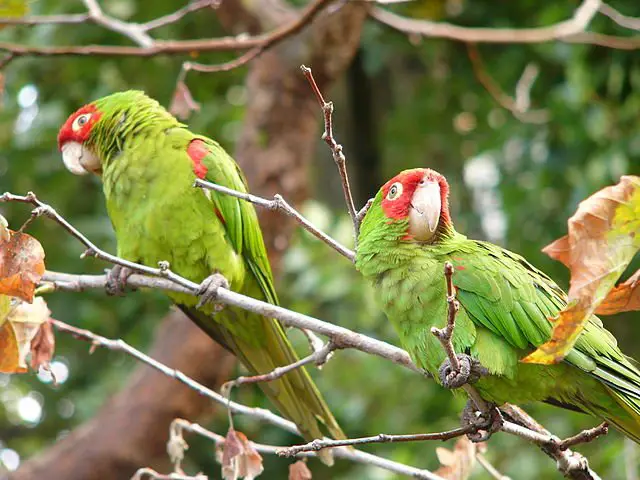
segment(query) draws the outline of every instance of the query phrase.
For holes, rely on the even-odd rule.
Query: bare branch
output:
[[[209,7],[214,8],[218,6],[221,0],[196,0],[172,13],[155,19],[140,25],[141,29],[146,32],[155,29],[177,22],[190,13]]]
[[[161,474],[150,468],[140,468],[131,478],[131,480],[200,480],[208,480],[208,477],[202,474],[199,474],[195,476],[184,475],[175,473],[167,474]]]
[[[296,369],[311,363],[320,364],[325,364],[329,356],[336,348],[330,340],[324,347],[305,357],[291,364],[276,368],[270,372],[265,374],[245,377],[241,376],[227,383],[225,388],[230,388],[239,386],[245,384],[250,384],[268,382],[275,380]]]
[[[399,16],[380,8],[371,9],[371,14],[376,20],[402,32],[421,35],[428,37],[437,37],[473,43],[538,43],[563,39],[585,31],[592,19],[596,15],[601,4],[601,0],[584,0],[582,4],[577,8],[572,18],[550,26],[534,28],[487,28],[463,27],[443,22],[434,22],[426,20],[416,20]]]
[[[494,479],[499,480],[511,480],[510,477],[501,474],[488,460],[482,453],[477,453],[476,458],[478,462]]]
[[[230,51],[260,49],[260,53],[287,38],[296,34],[312,21],[332,0],[316,0],[302,11],[299,17],[269,33],[253,36],[224,37],[211,39],[200,39],[179,41],[175,40],[166,41],[154,40],[146,33],[148,24],[141,25],[124,22],[104,15],[99,7],[96,0],[84,0],[90,11],[89,16],[91,20],[105,27],[122,34],[130,38],[141,46],[137,47],[97,45],[81,46],[31,46],[7,42],[0,42],[0,49],[12,53],[17,57],[22,56],[130,56],[149,57],[159,55],[167,55],[188,54],[194,52]]]
[[[355,253],[316,227],[296,210],[281,196],[277,194],[270,200],[250,194],[241,192],[216,184],[199,179],[197,179],[193,185],[202,188],[217,191],[249,202],[267,209],[280,211],[293,218],[307,231],[325,243],[334,250],[353,262],[355,257]]]
[[[316,452],[326,448],[330,448],[379,443],[391,443],[414,442],[440,440],[441,441],[447,440],[479,431],[479,427],[471,425],[446,431],[434,433],[401,435],[379,434],[374,436],[340,440],[324,439],[317,439],[305,444],[280,449],[277,454],[284,457],[288,457],[295,456],[300,453],[313,451]]]
[[[351,348],[375,355],[388,360],[424,375],[424,372],[414,365],[405,351],[397,347],[350,330],[315,318],[245,296],[219,287],[216,302],[239,307],[267,317],[279,319],[284,325],[298,328],[307,329],[329,338],[337,349]],[[56,289],[67,291],[82,291],[88,289],[105,289],[107,275],[74,275],[47,271],[43,277],[43,281],[53,283]],[[191,285],[185,286],[166,278],[154,278],[142,275],[133,274],[127,280],[127,285],[142,288],[147,287],[196,295],[200,285],[185,279],[180,281]],[[135,270],[137,264],[131,264]]]
[[[360,224],[353,200],[346,167],[346,159],[344,155],[342,145],[338,144],[333,136],[333,126],[332,121],[333,103],[325,100],[313,76],[311,69],[302,64],[301,69],[308,81],[314,93],[323,112],[324,120],[324,131],[322,138],[327,144],[331,150],[334,161],[336,163],[341,178],[344,195],[348,213],[353,222],[354,234],[354,243],[357,247],[357,241]]]
[[[590,44],[617,49],[634,50],[640,48],[640,37],[620,37],[607,35],[586,31],[590,22],[603,4],[600,0],[585,0],[575,12],[571,19],[546,27],[513,29],[509,28],[499,28],[463,27],[444,22],[435,22],[427,20],[419,20],[403,17],[378,7],[370,9],[370,15],[378,21],[403,33],[418,35],[431,38],[442,38],[471,43],[510,43],[514,44],[531,43],[541,43],[551,41],[562,41],[568,43]]]
[[[547,109],[530,110],[530,95],[533,84],[538,74],[538,67],[532,63],[528,64],[520,78],[516,86],[516,93],[515,100],[504,92],[499,85],[489,74],[485,68],[476,45],[470,44],[467,47],[468,56],[471,62],[474,73],[477,79],[498,104],[513,114],[515,118],[525,123],[542,124],[548,122],[549,118],[549,113]]]
[[[566,450],[569,448],[579,444],[591,442],[600,436],[608,434],[608,424],[605,422],[598,426],[581,432],[571,437],[569,437],[561,441],[558,446],[558,449],[562,450]]]
[[[623,27],[628,29],[640,31],[640,18],[636,18],[627,16],[621,13],[617,10],[606,3],[602,3],[599,8],[600,13],[606,16],[619,25]]]
[[[104,14],[104,13],[96,0],[83,0],[86,7],[87,7],[89,16],[95,23],[115,32],[119,33],[127,37],[140,46],[146,48],[154,45],[154,41],[143,29],[139,24],[127,23]]]
[[[449,262],[445,262],[444,273],[446,281],[448,311],[447,324],[442,330],[432,326],[431,333],[438,338],[451,363],[451,368],[455,371],[460,371],[460,364],[456,355],[452,342],[452,338],[455,326],[455,319],[460,307],[459,303],[456,299],[455,290],[452,279],[454,271],[453,265]]]
[[[8,26],[13,25],[31,26],[53,24],[77,24],[86,23],[92,19],[88,13],[83,14],[68,14],[35,16],[13,17],[0,17],[0,24]]]

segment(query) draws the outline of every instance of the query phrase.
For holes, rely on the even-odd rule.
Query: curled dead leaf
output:
[[[476,463],[476,453],[485,445],[481,443],[476,444],[472,442],[465,436],[458,438],[452,450],[441,447],[436,448],[436,454],[441,465],[434,473],[448,480],[466,480],[470,475]]]
[[[607,295],[640,247],[640,176],[623,176],[618,184],[604,188],[580,203],[577,211],[568,221],[568,235],[557,240],[542,250],[550,256],[560,261],[570,269],[571,279],[567,307],[560,312],[554,323],[552,338],[521,361],[528,363],[553,364],[561,361],[573,346],[587,321]]]
[[[252,480],[258,476],[263,472],[262,458],[253,445],[242,432],[229,428],[221,453],[218,449],[217,459],[222,465],[222,475],[225,480],[235,480],[239,479]]]
[[[289,465],[289,471],[288,480],[312,480],[312,474],[307,465],[303,460],[299,460],[294,463]]]
[[[629,311],[640,310],[640,270],[639,270],[627,280],[613,288],[602,303],[598,307],[595,313],[601,315],[610,315],[622,312]]]
[[[169,112],[176,116],[178,118],[184,120],[188,119],[193,111],[200,111],[200,104],[194,100],[189,89],[184,81],[178,81],[172,99],[169,109]]]
[[[27,371],[26,357],[30,353],[34,354],[32,347],[32,342],[39,332],[44,323],[48,323],[50,312],[43,298],[38,297],[30,304],[16,299],[12,300],[1,321],[0,334],[0,373],[23,373]],[[39,359],[44,361],[53,354],[53,333],[50,331],[51,339],[42,337],[35,353]],[[6,305],[5,300],[1,304]],[[46,331],[43,336],[47,335]]]
[[[30,365],[33,370],[38,371],[41,365],[42,366],[49,369],[50,362],[53,356],[55,349],[55,338],[52,326],[49,319],[40,325],[40,327],[31,341],[30,349],[31,351],[31,356]]]
[[[9,234],[8,238],[0,232],[0,294],[18,297],[30,303],[33,299],[35,289],[45,271],[44,258],[45,254],[40,242],[25,233],[8,230]]]

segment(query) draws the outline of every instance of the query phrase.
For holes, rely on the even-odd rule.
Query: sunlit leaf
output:
[[[300,460],[290,465],[289,466],[289,471],[288,480],[312,480],[312,474],[307,465],[303,460]]]
[[[469,477],[476,463],[476,454],[482,444],[473,443],[465,436],[459,438],[456,442],[453,451],[442,447],[435,448],[438,459],[442,466],[433,473],[449,480],[465,480]]]
[[[40,243],[32,237],[24,233],[3,229],[0,233],[0,294],[18,297],[29,302],[33,301],[34,291],[45,270],[44,259],[45,253]],[[5,232],[9,233],[8,238]]]
[[[568,221],[568,235],[559,239],[546,247],[543,251],[566,265],[571,271],[571,280],[567,307],[561,311],[555,321],[552,338],[523,360],[524,362],[547,364],[556,363],[562,360],[573,346],[587,320],[605,298],[640,247],[640,177],[632,176],[623,176],[617,185],[606,187],[580,203],[578,210]]]

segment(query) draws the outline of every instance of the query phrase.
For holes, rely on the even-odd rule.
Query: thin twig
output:
[[[332,121],[333,103],[325,101],[324,97],[317,84],[310,68],[302,65],[301,70],[308,81],[315,95],[322,110],[324,118],[324,131],[322,138],[329,147],[341,178],[343,191],[348,213],[353,223],[354,235],[354,243],[357,248],[357,240],[360,226],[357,212],[354,203],[349,182],[348,174],[346,168],[346,159],[344,154],[342,145],[338,144],[333,135],[333,125]]]
[[[361,451],[350,448],[335,448],[332,453],[334,457],[368,465],[374,465],[398,474],[405,475],[414,478],[432,480],[444,480],[426,470],[419,469],[395,462],[390,461]],[[225,437],[216,433],[212,432],[201,426],[183,419],[175,419],[172,423],[170,429],[173,434],[178,434],[183,430],[199,435],[212,441],[217,444],[225,442]],[[287,447],[283,447],[261,444],[252,442],[252,446],[260,453],[273,454],[279,455],[281,450]],[[307,451],[294,454],[295,458],[316,457],[316,452]]]
[[[560,450],[566,450],[576,445],[590,442],[594,440],[598,437],[604,435],[608,434],[608,424],[605,422],[596,427],[590,429],[584,430],[573,436],[567,438],[559,442],[558,447]]]
[[[94,22],[110,30],[121,34],[129,38],[134,42],[143,48],[147,48],[154,45],[154,40],[144,31],[140,25],[132,23],[127,23],[109,16],[104,13],[96,0],[82,0],[87,8],[89,16]]]
[[[484,66],[477,46],[473,44],[467,44],[467,51],[473,70],[475,76],[479,82],[497,103],[504,108],[512,113],[514,117],[524,123],[541,124],[548,122],[550,116],[549,111],[545,109],[529,110],[530,106],[530,97],[531,89],[538,73],[538,69],[536,65],[532,63],[528,64],[521,76],[516,86],[516,94],[515,99],[504,92],[500,86],[489,74]]]
[[[462,436],[471,433],[477,432],[480,427],[473,425],[468,425],[464,427],[460,427],[447,431],[434,433],[398,435],[380,434],[374,436],[340,440],[324,439],[317,439],[305,444],[282,448],[277,452],[279,456],[288,457],[294,456],[302,452],[317,451],[327,448],[362,445],[366,444],[385,443],[417,442],[438,440],[443,441]]]
[[[431,333],[438,338],[449,359],[453,371],[460,371],[460,364],[455,352],[452,342],[452,337],[454,332],[456,316],[460,306],[456,298],[455,291],[452,279],[454,271],[454,267],[450,262],[446,262],[444,268],[444,273],[446,281],[448,312],[447,323],[443,330],[432,326]]]
[[[219,4],[221,0],[196,0],[172,13],[155,19],[140,25],[141,29],[146,32],[155,29],[175,23],[182,19],[185,16],[190,13],[209,7],[216,8]]]
[[[473,43],[540,43],[555,40],[565,40],[574,35],[584,32],[600,7],[602,2],[598,0],[584,0],[582,4],[576,9],[571,19],[560,22],[550,26],[534,28],[491,28],[463,27],[444,22],[435,22],[427,20],[417,20],[400,16],[378,7],[371,9],[370,13],[376,20],[402,32],[420,35],[427,37],[436,37]]]
[[[150,468],[146,467],[138,470],[135,473],[131,478],[131,480],[146,480],[144,479],[153,480],[206,480],[209,478],[203,474],[197,474],[196,476],[184,475],[176,473],[166,474],[162,474]]]
[[[241,376],[231,381],[227,382],[227,388],[236,387],[245,384],[251,384],[269,382],[277,379],[294,370],[311,363],[320,364],[326,363],[328,356],[337,349],[332,342],[328,342],[323,348],[293,363],[281,367],[277,367],[269,373],[251,376]]]
[[[481,466],[496,480],[511,480],[511,478],[500,473],[489,461],[482,453],[476,453],[476,459]]]
[[[293,311],[248,297],[219,287],[216,302],[236,306],[270,318],[278,318],[284,325],[309,330],[329,338],[338,349],[344,349],[351,348],[381,357],[424,375],[424,372],[414,365],[409,356],[404,350],[389,344],[339,326]],[[107,275],[76,275],[46,271],[42,281],[51,283],[59,290],[80,292],[89,289],[105,289]],[[196,295],[199,288],[199,284],[183,279],[190,286],[185,286],[175,283],[171,279],[149,277],[144,275],[134,274],[127,278],[127,285],[140,288],[152,288]]]
[[[640,18],[630,17],[625,15],[621,13],[617,10],[606,3],[602,3],[599,8],[599,12],[604,15],[608,17],[613,21],[622,27],[627,28],[633,30],[640,30]]]
[[[307,231],[336,251],[348,259],[353,262],[355,257],[355,253],[316,227],[289,204],[282,196],[277,194],[270,200],[247,193],[241,192],[213,183],[199,179],[197,179],[193,185],[202,188],[216,191],[238,198],[267,209],[282,212],[291,217]]]

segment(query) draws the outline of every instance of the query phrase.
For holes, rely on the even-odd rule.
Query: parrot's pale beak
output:
[[[101,170],[101,167],[99,159],[91,150],[80,143],[72,141],[63,144],[61,148],[64,163],[67,169],[72,173],[76,175],[84,175],[91,172],[99,174]]]
[[[441,195],[439,183],[423,180],[417,187],[412,198],[409,215],[409,232],[416,240],[423,241],[427,241],[431,239],[435,233],[439,222],[441,211]]]

